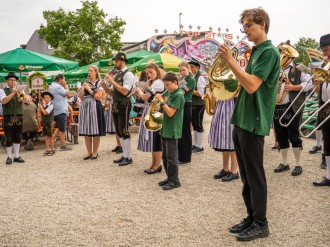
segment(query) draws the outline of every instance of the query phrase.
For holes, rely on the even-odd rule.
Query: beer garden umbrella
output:
[[[11,71],[18,72],[41,71],[69,70],[74,69],[79,67],[79,63],[72,61],[60,58],[39,53],[33,51],[27,50],[20,48],[15,49],[0,54],[0,72],[6,72]]]
[[[69,83],[74,82],[76,82],[81,81],[79,82],[85,81],[85,80],[88,76],[88,69],[91,65],[95,65],[95,66],[99,67],[99,61],[92,63],[85,66],[80,67],[77,69],[71,70],[64,73],[67,82],[68,81]]]
[[[150,63],[154,63],[158,65],[158,66],[162,66],[165,70],[166,71],[178,72],[178,66],[181,62],[185,60],[177,56],[165,53],[158,53],[154,54],[144,58],[129,66],[128,66],[131,71],[140,72],[145,69],[146,66]]]

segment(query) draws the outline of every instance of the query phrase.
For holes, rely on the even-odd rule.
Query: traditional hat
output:
[[[330,45],[330,34],[326,34],[326,35],[320,37],[320,48],[324,47],[328,45]]]
[[[41,93],[41,96],[43,99],[44,95],[49,95],[53,101],[54,97],[49,91],[45,91]]]
[[[120,60],[124,60],[126,63],[128,61],[125,53],[121,52],[118,52],[113,59],[114,60],[119,59]]]
[[[17,78],[15,79],[18,80],[19,78],[19,76],[18,78],[14,72],[9,72],[7,76],[5,77],[3,77],[7,80],[11,77]]]
[[[194,65],[198,67],[200,67],[200,63],[197,61],[193,59],[187,63],[193,65]]]

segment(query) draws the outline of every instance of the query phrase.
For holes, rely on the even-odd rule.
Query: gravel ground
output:
[[[26,160],[25,164],[4,165],[6,156],[4,148],[0,150],[0,190],[0,246],[244,246],[329,246],[330,238],[329,220],[330,216],[329,187],[317,188],[312,186],[312,181],[320,180],[327,170],[320,170],[320,153],[311,155],[307,153],[314,143],[313,139],[303,139],[305,149],[302,156],[303,175],[293,178],[289,172],[274,174],[273,169],[280,163],[280,154],[271,149],[275,139],[271,136],[266,138],[265,147],[265,167],[268,184],[268,218],[270,230],[270,237],[246,243],[237,242],[234,235],[228,232],[227,228],[240,221],[246,214],[241,194],[242,184],[240,180],[224,183],[212,178],[222,167],[221,153],[214,151],[207,146],[207,135],[205,135],[205,153],[193,156],[193,162],[186,166],[181,166],[179,171],[182,187],[171,191],[164,191],[156,184],[165,178],[165,171],[149,176],[142,171],[150,165],[150,154],[137,151],[137,127],[131,127],[134,164],[126,167],[120,167],[111,161],[120,156],[109,152],[115,145],[115,135],[102,137],[98,160],[82,161],[85,154],[84,140],[80,137],[78,145],[70,144],[72,151],[62,152],[58,151],[54,157],[43,157],[43,145],[36,146],[35,150],[28,152],[23,149],[21,156]],[[211,118],[206,116],[205,127],[208,131]],[[289,152],[289,162],[293,169],[293,153]]]

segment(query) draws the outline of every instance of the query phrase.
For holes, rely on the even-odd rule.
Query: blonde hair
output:
[[[179,63],[181,64],[178,65],[178,69],[180,67],[186,67],[188,70],[190,75],[191,74],[192,74],[190,67],[188,63],[189,62],[183,61]]]
[[[92,68],[96,73],[96,79],[101,80],[101,76],[100,76],[98,67],[94,65],[92,65],[88,68]]]
[[[157,75],[156,79],[154,80],[161,79],[162,79],[162,75],[161,74],[160,69],[157,64],[153,63],[149,63],[146,67],[146,69],[154,69],[156,71]],[[151,85],[153,81],[151,80],[149,80],[149,86]]]

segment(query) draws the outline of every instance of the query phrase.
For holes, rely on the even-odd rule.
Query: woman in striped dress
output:
[[[91,159],[96,159],[98,156],[98,149],[100,142],[100,136],[104,136],[106,133],[104,112],[101,101],[102,97],[102,90],[100,83],[100,77],[97,66],[90,66],[88,70],[89,82],[82,85],[83,89],[80,95],[81,103],[79,111],[78,121],[79,125],[79,136],[85,136],[85,142],[87,150],[87,155],[83,158],[84,160]]]
[[[230,118],[231,118],[235,103],[235,98],[225,101],[218,100],[216,104],[216,110],[213,116],[210,128],[209,136],[208,140],[211,148],[212,148],[216,151],[222,152],[223,164],[223,169],[213,177],[216,179],[222,179],[222,181],[230,181],[239,178],[237,167],[238,165],[235,152],[232,133],[234,126],[230,124]],[[229,162],[231,159],[231,167],[229,170]]]
[[[151,63],[146,66],[146,70],[148,78],[149,88],[147,92],[143,93],[141,89],[135,87],[135,94],[144,101],[147,103],[143,111],[141,118],[139,130],[138,145],[138,150],[145,152],[152,152],[152,161],[151,166],[144,171],[148,174],[153,174],[157,172],[161,172],[162,168],[161,163],[162,154],[161,141],[161,136],[159,135],[159,131],[152,132],[147,130],[144,126],[144,118],[148,111],[150,102],[152,101],[156,93],[162,93],[164,90],[164,85],[161,79],[161,73],[159,68],[155,63]]]

